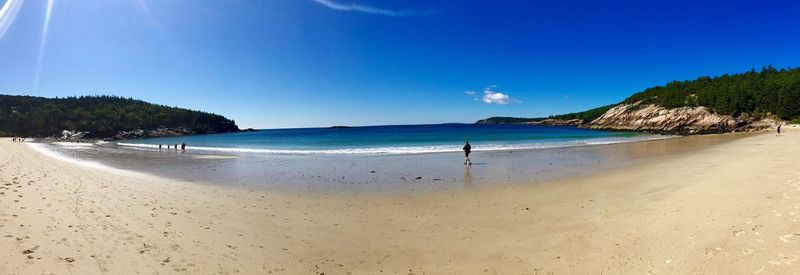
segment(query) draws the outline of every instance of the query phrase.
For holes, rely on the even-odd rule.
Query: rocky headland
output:
[[[580,125],[580,127],[592,129],[611,130],[638,131],[665,134],[672,134],[685,135],[753,131],[772,127],[778,122],[774,119],[766,118],[758,119],[747,113],[743,113],[736,117],[728,115],[722,115],[710,112],[707,107],[684,107],[669,109],[652,104],[637,102],[632,104],[621,104],[611,109],[593,121]]]
[[[746,132],[760,130],[774,127],[779,121],[772,118],[757,118],[747,113],[742,113],[738,116],[722,115],[711,112],[707,107],[683,107],[670,109],[653,104],[648,104],[640,102],[620,104],[611,108],[597,118],[590,121],[579,119],[558,119],[554,118],[540,119],[530,119],[495,117],[477,121],[476,124],[516,124],[554,126],[573,126],[582,128],[602,130],[635,131],[662,134],[690,135],[701,134],[713,134],[733,132]]]

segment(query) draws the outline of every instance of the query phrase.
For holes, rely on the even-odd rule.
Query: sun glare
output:
[[[37,62],[34,81],[34,91],[38,90],[38,85],[39,83],[43,58],[45,48],[47,39],[49,26],[52,13],[53,5],[54,0],[48,0],[46,9],[45,14],[45,18],[44,22],[43,27]]]
[[[0,41],[4,38],[6,32],[13,23],[24,1],[22,0],[7,0],[4,4],[0,10]]]

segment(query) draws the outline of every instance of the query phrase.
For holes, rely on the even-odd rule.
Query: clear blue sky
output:
[[[56,97],[93,94],[109,94],[137,98],[156,103],[215,112],[236,120],[241,127],[267,128],[317,126],[470,122],[489,116],[542,116],[576,111],[620,101],[632,93],[654,85],[701,76],[743,71],[771,64],[777,67],[800,66],[800,1],[445,1],[287,0],[283,1],[237,0],[216,1],[194,0],[53,0],[45,43],[42,47],[48,0],[0,0],[8,9],[0,25],[0,93]],[[10,20],[15,5],[17,9],[15,20]]]

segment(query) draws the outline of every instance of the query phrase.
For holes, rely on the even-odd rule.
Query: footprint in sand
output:
[[[800,237],[800,232],[793,232],[795,233],[786,234],[779,237],[782,241],[786,243],[793,242],[795,241],[793,239],[797,237]]]
[[[799,259],[800,259],[797,255],[790,255],[778,254],[778,259],[771,260],[767,262],[768,264],[775,265],[791,265]]]
[[[717,248],[706,248],[705,250],[705,254],[710,258],[714,256],[720,252],[721,252],[722,249],[719,247],[715,247]]]

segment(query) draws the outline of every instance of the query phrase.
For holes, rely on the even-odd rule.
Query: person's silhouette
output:
[[[471,161],[469,157],[469,156],[471,152],[471,146],[467,140],[466,142],[463,148],[462,148],[465,154],[465,160],[464,164],[467,165],[467,164],[471,165]]]

